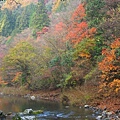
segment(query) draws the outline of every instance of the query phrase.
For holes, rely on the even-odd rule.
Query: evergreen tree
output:
[[[23,30],[28,27],[29,27],[30,20],[31,14],[33,14],[34,9],[35,11],[35,5],[33,4],[28,5],[27,7],[23,8],[22,12],[21,10],[22,15],[21,13],[18,17],[17,15],[16,25],[16,29],[20,30],[19,31]]]
[[[26,8],[25,7],[22,13],[20,17],[19,15],[16,22],[19,22],[17,26],[15,27],[19,27],[18,28],[20,31],[25,29],[25,28],[29,27],[29,16],[26,12]]]
[[[14,20],[12,15],[12,11],[10,11],[7,9],[6,8],[3,12],[2,19],[0,21],[0,35],[5,36],[9,36],[12,32],[14,28],[15,25]]]
[[[105,4],[104,0],[83,0],[86,1],[87,5],[86,3],[86,20],[88,23],[89,27],[96,27],[97,29],[97,31],[95,37],[95,43],[96,45],[92,48],[94,48],[91,52],[91,54],[92,58],[91,56],[92,61],[94,61],[98,59],[98,58],[101,54],[102,49],[103,45],[103,32],[100,28],[100,24],[104,21],[105,11],[104,13],[103,9],[105,5]]]
[[[88,22],[90,27],[98,27],[98,26],[102,21],[105,13],[103,11],[102,13],[102,8],[103,8],[105,4],[104,0],[86,0],[87,3],[86,8],[86,16],[87,14],[86,19]]]
[[[43,27],[48,26],[49,26],[49,21],[50,23],[49,18],[47,14],[47,11],[45,7],[44,0],[41,0],[38,4],[35,11],[32,16],[31,18],[30,27],[34,28],[33,29],[38,31],[42,29]]]
[[[0,21],[2,17],[2,11],[0,9]]]

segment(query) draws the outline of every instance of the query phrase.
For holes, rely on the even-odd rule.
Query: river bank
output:
[[[76,89],[67,90],[62,92],[61,91],[60,89],[52,91],[32,91],[28,90],[24,87],[17,88],[11,87],[0,87],[0,94],[3,95],[15,96],[24,97],[30,99],[31,99],[31,96],[34,96],[36,100],[45,99],[45,100],[56,101],[60,102],[66,105],[67,107],[67,105],[78,106],[90,105],[97,108],[102,110],[107,109],[109,111],[113,111],[114,113],[120,110],[120,98],[112,97],[100,98],[96,96],[95,98],[96,93],[93,91],[92,92],[88,91],[82,91],[79,89],[78,88]],[[94,92],[94,94],[92,93]]]

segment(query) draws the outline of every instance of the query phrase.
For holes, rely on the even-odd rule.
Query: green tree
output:
[[[104,43],[106,46],[107,48],[114,40],[114,39],[118,38],[120,35],[119,29],[120,27],[120,23],[119,25],[120,21],[120,4],[119,0],[113,0],[115,1],[111,0],[105,0],[106,6],[105,5],[104,10],[106,13],[104,20],[104,21],[101,25],[100,27],[102,30],[103,31]]]
[[[35,11],[35,6],[37,5],[32,4],[28,5],[27,7],[25,7],[21,10],[21,14],[18,13],[18,16],[16,18],[16,24],[15,29],[18,29],[19,31],[24,30],[24,29],[29,27],[30,20],[31,14],[32,16],[34,9]],[[18,10],[18,12],[19,12],[19,11]]]
[[[32,16],[31,18],[30,27],[31,27],[35,30],[38,30],[36,31],[42,30],[43,27],[48,26],[49,26],[50,20],[49,22],[49,17],[48,17],[46,8],[45,7],[44,0],[41,0],[38,4],[35,11]]]
[[[89,26],[96,27],[96,29],[101,22],[102,22],[104,14],[105,14],[102,10],[102,9],[105,5],[105,4],[104,0],[86,0],[86,4],[87,2],[86,7],[86,18],[89,24]]]
[[[12,32],[14,28],[15,24],[12,14],[12,11],[10,11],[7,9],[6,8],[3,12],[2,18],[0,22],[0,35],[5,36],[9,36]]]
[[[6,55],[3,61],[4,65],[4,71],[11,71],[9,70],[14,69],[14,71],[12,72],[18,73],[16,72],[21,72],[21,82],[22,84],[27,83],[29,83],[28,79],[31,75],[32,71],[31,70],[32,66],[31,68],[32,64],[33,66],[32,61],[36,55],[34,49],[34,48],[30,43],[22,41],[23,42],[18,43],[17,45],[10,49],[9,53]]]
[[[95,44],[92,51],[91,52],[91,56],[92,56],[91,58],[93,62],[95,62],[101,54],[103,43],[103,31],[100,27],[100,26],[104,20],[105,15],[105,11],[103,9],[105,6],[105,1],[103,0],[83,0],[86,1],[86,19],[88,23],[89,27],[96,27],[97,29],[95,37],[94,35],[95,40]]]

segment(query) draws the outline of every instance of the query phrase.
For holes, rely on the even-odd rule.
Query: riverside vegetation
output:
[[[54,0],[56,1],[48,0],[40,0],[27,4],[27,0],[25,0],[24,4],[19,0],[6,0],[0,2],[1,9],[0,12],[0,76],[0,82],[1,86],[0,91],[6,94],[17,94],[24,95],[29,93],[38,95],[42,96],[47,99],[58,100],[66,104],[69,104],[77,106],[85,104],[91,104],[99,107],[103,109],[106,107],[108,108],[106,109],[115,111],[120,109],[120,39],[120,34],[119,30],[120,26],[120,4],[119,0],[75,0]]]

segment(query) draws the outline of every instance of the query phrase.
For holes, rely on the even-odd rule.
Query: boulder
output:
[[[102,116],[97,116],[96,118],[97,120],[101,120],[102,118]]]
[[[84,105],[84,108],[89,108],[91,106],[88,105]]]
[[[30,96],[31,101],[32,100],[35,100],[35,96]]]
[[[25,109],[23,113],[25,114],[29,114],[33,113],[33,110],[31,109]]]
[[[4,111],[0,110],[0,120],[5,120],[6,116],[3,112]]]

